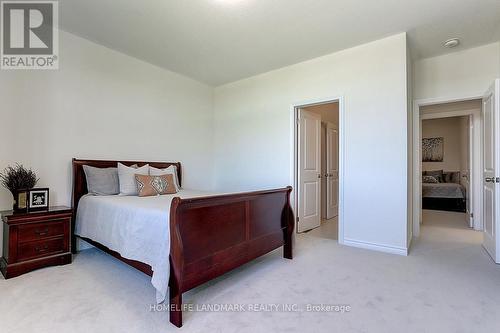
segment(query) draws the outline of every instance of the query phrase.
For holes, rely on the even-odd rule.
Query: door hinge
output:
[[[470,218],[474,218],[474,214],[472,213],[470,213]]]
[[[299,217],[296,217],[296,222],[299,222]]]

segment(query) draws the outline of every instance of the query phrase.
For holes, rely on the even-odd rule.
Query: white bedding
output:
[[[152,283],[156,290],[156,298],[158,303],[162,303],[166,299],[169,279],[169,258],[170,242],[169,215],[171,202],[174,197],[189,198],[212,195],[213,193],[198,191],[186,190],[182,189],[176,194],[151,197],[125,196],[118,195],[108,196],[100,196],[86,195],[80,199],[76,219],[75,234],[95,241],[119,253],[125,258],[139,261],[151,265],[153,272]]]

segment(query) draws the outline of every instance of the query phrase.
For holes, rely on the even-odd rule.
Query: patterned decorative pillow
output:
[[[153,176],[136,174],[135,178],[137,186],[138,194],[140,197],[153,196],[167,194],[172,194],[177,193],[174,181],[173,175],[169,174],[157,176]]]
[[[443,178],[443,170],[436,170],[434,171],[425,171],[425,175],[427,176],[431,176],[435,178],[439,183],[442,183],[444,181]]]
[[[435,177],[431,176],[423,176],[422,182],[425,183],[439,183],[438,181]]]
[[[158,176],[168,174],[172,174],[174,178],[174,183],[176,187],[176,190],[179,191],[180,189],[178,178],[177,167],[174,165],[172,165],[167,168],[163,169],[159,169],[151,166],[150,165],[149,174],[153,176]]]

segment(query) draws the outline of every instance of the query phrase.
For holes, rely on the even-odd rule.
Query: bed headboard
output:
[[[166,168],[174,164],[177,168],[179,184],[180,186],[182,181],[181,174],[181,166],[180,162],[159,162],[137,161],[124,161],[102,160],[86,160],[73,158],[72,162],[73,174],[72,208],[76,211],[80,198],[88,192],[85,174],[83,170],[83,166],[86,165],[100,168],[117,167],[118,162],[128,166],[136,164],[140,167],[146,164],[156,168]]]

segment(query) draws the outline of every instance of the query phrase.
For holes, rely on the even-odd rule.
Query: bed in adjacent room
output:
[[[422,208],[425,209],[461,212],[466,212],[466,198],[465,187],[460,182],[460,172],[444,172],[441,170],[436,171],[423,171],[422,182]]]
[[[158,303],[169,300],[170,321],[178,327],[182,326],[182,293],[206,282],[273,250],[283,246],[283,257],[292,259],[292,238],[294,219],[290,204],[291,187],[243,193],[221,194],[182,189],[181,184],[181,163],[98,161],[73,159],[74,186],[73,191],[73,204],[76,214],[73,227],[72,249],[76,251],[76,236],[151,276]],[[135,179],[117,182],[117,168]],[[160,189],[162,195],[153,195]]]

